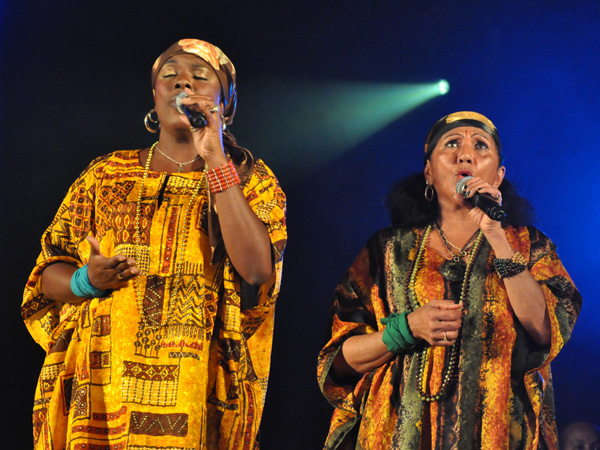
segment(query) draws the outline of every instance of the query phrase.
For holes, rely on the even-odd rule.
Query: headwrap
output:
[[[460,111],[445,116],[436,122],[432,127],[429,132],[425,142],[425,161],[427,161],[440,138],[446,133],[454,128],[463,127],[474,127],[482,129],[492,137],[496,145],[500,157],[501,146],[497,129],[493,123],[486,117],[478,113],[469,111]]]
[[[225,122],[228,126],[232,123],[236,108],[237,101],[236,78],[236,73],[235,68],[227,56],[217,47],[205,41],[194,39],[181,39],[165,50],[158,58],[153,65],[151,75],[152,87],[154,90],[158,73],[166,61],[172,57],[179,54],[192,54],[199,57],[209,64],[216,74],[219,80],[221,87],[222,99],[224,106],[224,112]]]

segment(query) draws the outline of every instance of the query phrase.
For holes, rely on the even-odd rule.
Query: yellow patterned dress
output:
[[[33,337],[47,352],[35,394],[33,420],[35,449],[58,450],[127,450],[258,449],[257,438],[269,374],[275,302],[280,287],[283,251],[286,243],[285,196],[271,170],[258,159],[242,178],[243,191],[252,209],[267,228],[272,245],[275,270],[269,282],[257,288],[245,284],[236,272],[225,251],[207,193],[203,172],[172,174],[149,172],[140,201],[140,186],[144,170],[139,161],[139,150],[115,152],[94,160],[70,188],[53,221],[42,238],[42,250],[24,292],[22,315]],[[88,234],[97,237],[104,255],[124,254],[135,258],[144,275],[102,298],[87,299],[77,306],[49,300],[41,292],[41,273],[47,265],[60,261],[82,266],[89,258]]]
[[[325,396],[335,408],[325,449],[476,450],[558,449],[550,364],[568,340],[581,307],[581,297],[557,255],[555,245],[535,227],[507,227],[506,232],[511,246],[527,258],[529,271],[542,287],[550,318],[552,337],[549,347],[540,347],[531,340],[514,315],[503,282],[494,271],[492,250],[485,239],[475,259],[464,298],[465,314],[458,344],[456,369],[450,372],[450,381],[439,400],[429,403],[421,400],[419,391],[429,395],[439,392],[448,367],[449,352],[443,347],[430,347],[423,341],[413,349],[398,355],[373,371],[355,379],[337,379],[331,371],[331,364],[346,339],[353,335],[370,333],[383,329],[380,320],[392,313],[410,310],[407,302],[408,282],[413,269],[424,230],[391,228],[380,231],[373,236],[336,289],[331,318],[331,338],[320,354],[318,372],[320,386]],[[439,270],[445,260],[427,246],[416,271],[414,291],[421,305],[433,298],[458,299],[461,285],[444,279]],[[420,371],[423,379],[417,387]],[[429,358],[422,357],[425,350]]]

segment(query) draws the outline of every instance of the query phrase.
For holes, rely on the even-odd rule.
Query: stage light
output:
[[[442,79],[437,83],[439,91],[441,95],[444,95],[448,93],[450,89],[450,86],[447,80]]]
[[[355,146],[410,111],[436,97],[446,94],[450,84],[444,79],[433,82],[417,84],[367,83],[325,81],[321,82],[270,80],[248,86],[243,98],[240,92],[239,113],[236,117],[234,133],[251,147],[261,149],[261,154],[274,165],[291,167],[296,173],[303,166],[308,168],[324,164]],[[247,107],[248,111],[241,111]]]

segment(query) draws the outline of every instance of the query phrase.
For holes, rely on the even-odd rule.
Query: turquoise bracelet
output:
[[[78,269],[74,272],[71,278],[70,286],[72,291],[76,296],[84,298],[96,298],[105,296],[108,290],[100,290],[93,286],[89,280],[87,268],[87,264]]]
[[[382,339],[388,349],[392,353],[399,353],[414,348],[419,341],[412,334],[409,327],[407,319],[408,312],[404,312],[400,314],[396,313],[389,314],[391,315],[386,318],[380,319],[381,323],[386,326],[383,334]]]

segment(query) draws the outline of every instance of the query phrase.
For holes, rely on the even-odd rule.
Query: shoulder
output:
[[[392,226],[381,229],[377,231],[371,236],[367,242],[367,245],[373,245],[377,243],[381,244],[389,242],[396,242],[400,243],[408,238],[412,238],[416,237],[417,233],[417,229],[410,228],[404,227]]]
[[[244,190],[249,192],[258,190],[260,193],[278,191],[282,196],[283,194],[279,182],[271,169],[260,159],[256,159],[253,163],[251,169],[246,177],[241,177],[243,181]]]
[[[129,170],[133,168],[139,168],[139,157],[140,149],[135,150],[119,150],[111,152],[93,159],[83,171],[79,178],[83,178],[89,175],[98,177],[105,173],[110,171]]]
[[[546,254],[556,252],[556,246],[554,243],[546,234],[536,227],[531,225],[525,226],[509,226],[506,228],[506,232],[513,235],[513,239],[521,243],[525,247],[529,247],[530,257],[530,263],[532,264],[539,260]]]
[[[266,179],[271,178],[276,180],[276,176],[267,164],[261,159],[255,159],[252,169],[253,175],[255,175],[262,179]]]

